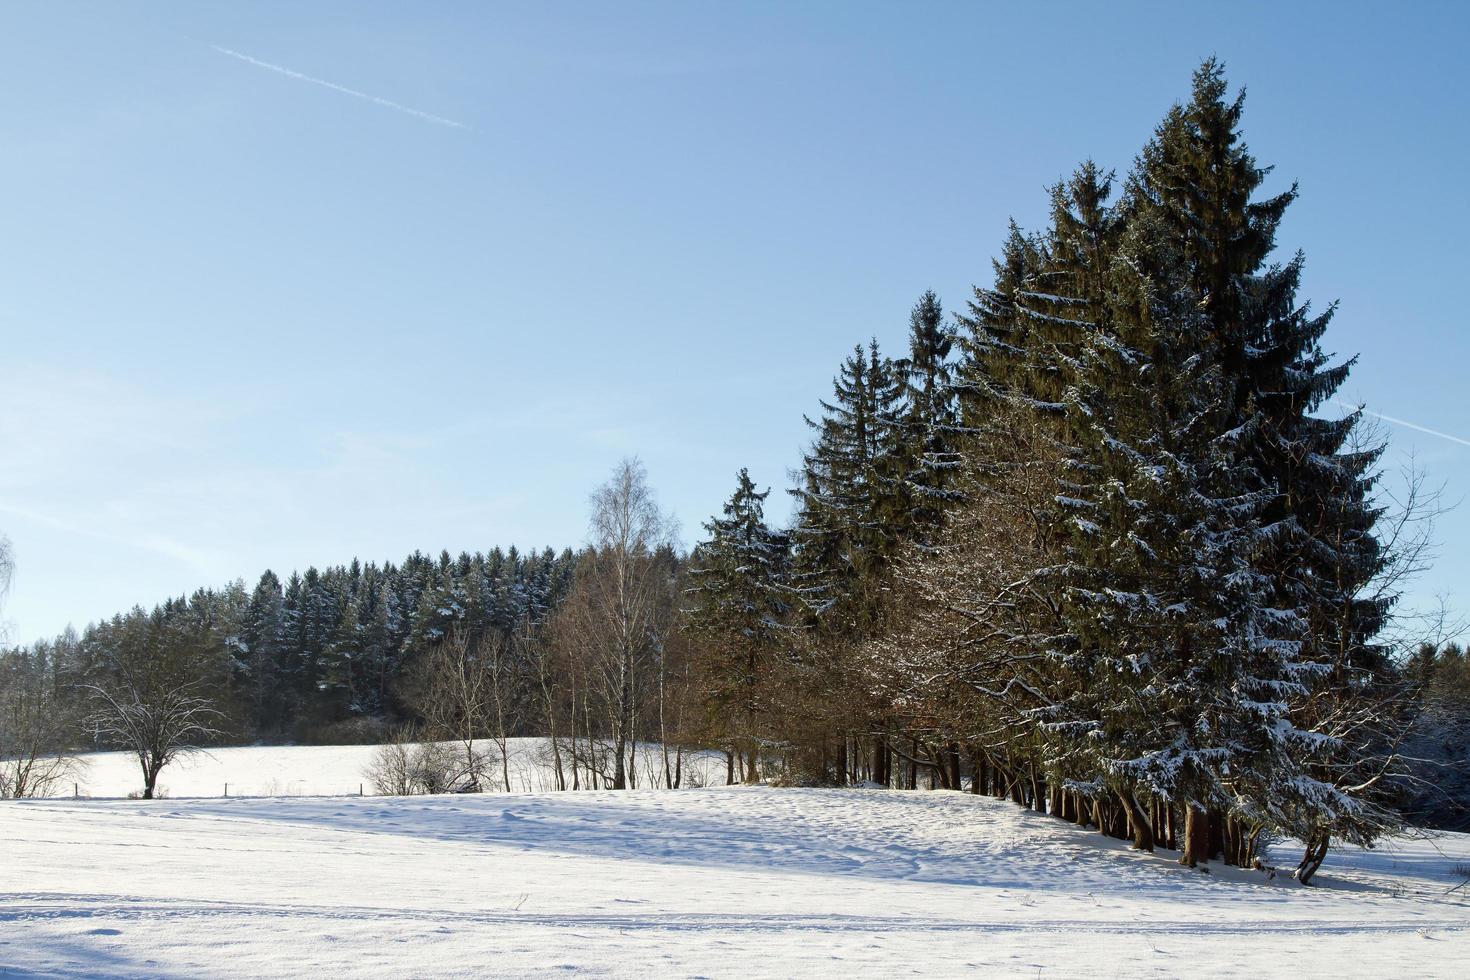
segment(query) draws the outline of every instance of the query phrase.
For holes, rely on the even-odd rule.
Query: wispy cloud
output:
[[[1383,414],[1336,399],[1334,400],[1338,405],[1351,411],[1361,411],[1365,414],[1389,423],[1438,437],[1470,448],[1470,439],[1463,438],[1401,419]]]
[[[213,50],[251,65],[354,97],[440,125],[467,130],[472,128],[463,123],[416,109],[384,98],[359,91],[299,72],[280,65],[260,60],[249,55],[218,45],[209,45]]]

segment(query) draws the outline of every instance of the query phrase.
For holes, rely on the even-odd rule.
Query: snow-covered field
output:
[[[1002,802],[957,793],[721,787],[691,790],[385,798],[65,799],[0,803],[0,975],[253,976],[597,975],[602,976],[840,976],[953,975],[1129,977],[1148,976],[1470,976],[1470,905],[1453,868],[1470,862],[1470,836],[1397,843],[1369,854],[1333,853],[1313,889],[1254,873],[1192,871]]]
[[[372,782],[365,772],[378,748],[372,745],[339,746],[261,746],[222,748],[183,756],[165,768],[159,777],[159,791],[168,798],[214,797],[235,796],[336,796],[374,793]],[[123,751],[81,755],[81,767],[75,780],[67,780],[59,795],[78,794],[93,797],[123,797],[140,789],[143,781],[136,757]],[[510,781],[513,792],[535,792],[556,788],[546,739],[520,738],[508,742]],[[684,757],[684,784],[707,785],[725,782],[725,762],[717,752]],[[652,745],[641,746],[636,758],[641,781],[649,784],[662,779],[662,757]],[[489,758],[491,779],[499,786],[501,764],[496,743],[484,739],[475,744]]]

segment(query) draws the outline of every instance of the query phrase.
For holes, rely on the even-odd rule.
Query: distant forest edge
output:
[[[197,679],[222,711],[211,744],[240,744],[260,741],[338,744],[379,741],[393,723],[418,721],[408,689],[415,665],[455,627],[476,641],[492,633],[505,639],[534,632],[571,587],[579,556],[570,550],[522,553],[511,549],[433,558],[415,552],[399,564],[352,563],[293,574],[284,583],[272,570],[264,572],[252,590],[241,583],[169,600],[150,611],[138,608],[30,648],[30,655],[48,665],[56,692],[83,691],[119,657],[176,661],[181,672]]]
[[[990,278],[951,319],[930,291],[911,310],[909,350],[895,359],[870,341],[853,349],[812,418],[789,529],[767,523],[764,492],[740,469],[732,496],[689,555],[678,553],[640,462],[626,459],[593,495],[588,545],[580,551],[411,556],[400,565],[350,565],[192,595],[4,656],[10,758],[102,743],[135,750],[149,796],[159,768],[187,744],[262,739],[333,741],[386,738],[403,775],[412,734],[463,743],[462,766],[439,765],[431,788],[498,788],[472,743],[530,733],[548,738],[558,786],[629,788],[640,778],[630,758],[640,742],[664,746],[660,785],[679,787],[685,748],[724,751],[727,780],[950,789],[992,794],[1151,849],[1179,849],[1182,862],[1258,867],[1270,836],[1303,841],[1296,877],[1309,883],[1332,843],[1368,844],[1412,821],[1464,828],[1469,798],[1470,674],[1461,650],[1439,644],[1396,607],[1406,582],[1429,561],[1434,498],[1416,478],[1399,497],[1384,488],[1383,445],[1358,414],[1320,418],[1353,367],[1320,346],[1335,307],[1316,312],[1298,295],[1303,256],[1274,259],[1278,228],[1298,189],[1262,195],[1267,176],[1240,136],[1243,103],[1213,60],[1196,71],[1189,100],[1169,110],[1123,179],[1089,160],[1051,190],[1049,224],[1037,233],[1010,226]]]

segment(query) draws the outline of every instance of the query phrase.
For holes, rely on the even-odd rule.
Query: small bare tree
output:
[[[194,752],[223,735],[219,725],[225,720],[212,695],[218,683],[216,665],[198,645],[169,621],[165,610],[157,610],[150,617],[137,619],[109,638],[95,683],[85,686],[94,707],[89,724],[100,740],[120,746],[136,754],[144,780],[143,799],[154,799],[159,773],[179,755]]]
[[[74,774],[78,762],[63,749],[74,718],[56,696],[56,690],[47,677],[47,654],[44,648],[0,653],[0,798],[19,798],[50,795],[57,785]],[[7,594],[14,567],[10,542],[0,535],[0,600]],[[5,637],[4,623],[0,621],[0,641]]]
[[[470,792],[481,792],[488,768],[486,757],[476,743],[492,733],[502,760],[502,786],[509,791],[507,728],[510,708],[511,660],[507,642],[496,633],[474,640],[466,631],[456,628],[428,653],[419,668],[411,699],[425,723],[428,738],[457,742],[459,763],[453,788]]]
[[[201,695],[198,682],[186,682],[164,688],[146,688],[127,683],[89,686],[97,709],[93,716],[93,728],[104,739],[124,745],[137,756],[144,779],[143,799],[154,799],[159,772],[180,755],[200,751],[204,742],[220,737],[222,731],[214,726],[224,718],[211,699]]]
[[[387,741],[377,747],[369,763],[362,771],[378,795],[391,796],[407,796],[416,792],[412,777],[412,753],[415,746],[412,727],[398,728],[390,733]]]
[[[508,747],[509,733],[514,723],[513,717],[516,701],[513,695],[516,671],[515,651],[525,645],[522,637],[510,642],[496,635],[480,643],[477,658],[488,672],[490,695],[490,708],[491,736],[500,754],[503,788],[506,793],[511,791]]]

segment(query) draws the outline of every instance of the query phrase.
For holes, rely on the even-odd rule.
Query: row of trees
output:
[[[805,779],[972,787],[1133,840],[1136,848],[1179,847],[1184,862],[1256,863],[1263,835],[1293,835],[1307,844],[1297,875],[1309,881],[1333,840],[1367,843],[1396,827],[1411,774],[1402,746],[1421,707],[1384,633],[1400,586],[1425,556],[1414,504],[1389,516],[1376,469],[1381,450],[1356,413],[1334,420],[1315,415],[1346,379],[1352,362],[1334,362],[1319,345],[1334,310],[1315,314],[1298,296],[1302,255],[1273,263],[1277,229],[1297,189],[1262,197],[1266,175],[1239,135],[1244,98],[1230,95],[1221,66],[1208,61],[1195,75],[1191,100],[1170,110],[1123,180],[1090,161],[1051,190],[1051,223],[1037,234],[1011,226],[989,288],[980,288],[952,327],[930,293],[913,310],[909,356],[892,360],[870,342],[843,363],[803,464],[794,527],[778,534],[761,519],[762,496],[743,472],[732,500],[694,555],[694,625],[715,637],[723,723],[741,740],[800,758]]]

